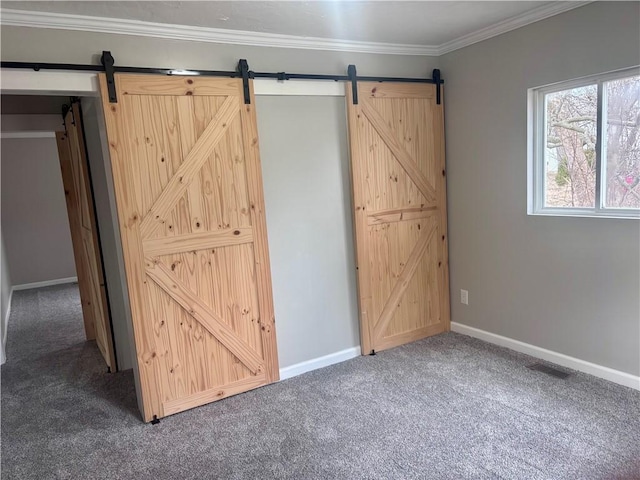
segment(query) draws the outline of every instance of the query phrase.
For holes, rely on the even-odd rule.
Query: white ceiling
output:
[[[520,16],[535,16],[536,11],[547,9],[552,4],[570,4],[570,2],[528,1],[374,1],[334,0],[328,1],[88,1],[22,2],[2,1],[3,9],[25,10],[109,18],[275,34],[353,41],[428,46],[441,46],[466,36]]]

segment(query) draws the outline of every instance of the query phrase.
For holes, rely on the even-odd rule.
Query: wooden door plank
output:
[[[86,287],[86,283],[80,280],[86,278],[82,242],[79,202],[79,193],[78,184],[74,177],[72,162],[70,141],[66,132],[56,132],[56,139],[67,208],[76,272],[78,276],[78,284],[81,300],[81,304],[86,340],[94,340],[96,336],[93,310],[88,303],[90,295]]]
[[[237,97],[229,96],[186,157],[158,198],[144,218],[140,227],[142,237],[147,238],[162,224],[166,221],[165,217],[167,213],[184,193],[189,185],[197,175],[213,149],[222,138],[231,121],[238,112],[239,106]]]
[[[66,195],[68,215],[77,273],[87,339],[95,340],[106,364],[113,373],[117,370],[106,291],[104,287],[105,281],[102,263],[88,161],[86,153],[81,111],[78,102],[72,104],[64,119],[66,133],[57,135],[62,176]]]
[[[144,252],[147,257],[153,257],[182,252],[196,251],[211,248],[217,248],[254,242],[253,228],[249,227],[238,227],[238,228],[219,230],[221,231],[207,231],[184,235],[153,238],[144,240],[143,245]]]
[[[399,300],[403,295],[421,260],[431,239],[436,231],[435,225],[428,230],[423,230],[416,245],[414,247],[389,297],[386,302],[382,312],[375,325],[374,329],[375,339],[381,339],[393,316]]]
[[[447,331],[446,323],[442,322],[437,324],[424,327],[379,339],[376,344],[376,350],[381,351],[402,345]]]
[[[416,185],[429,204],[435,203],[437,198],[435,190],[429,183],[425,175],[421,172],[416,163],[411,156],[398,141],[395,135],[390,129],[385,121],[367,99],[360,102],[361,110],[396,158],[398,162]]]
[[[437,206],[431,206],[429,207],[420,207],[398,208],[377,211],[369,213],[367,221],[368,225],[375,225],[387,223],[392,223],[402,221],[419,219],[423,218],[427,218],[438,213]]]
[[[119,90],[119,96],[138,95],[183,96],[225,96],[237,94],[237,79],[225,78],[212,78],[193,76],[167,76],[157,75],[115,74],[115,82]]]
[[[363,98],[396,98],[405,99],[409,98],[428,99],[435,99],[435,86],[426,84],[399,83],[383,82],[358,82],[359,95]]]
[[[347,99],[347,104],[351,106],[348,110],[349,137],[351,153],[351,165],[352,191],[355,229],[354,234],[354,242],[356,251],[359,310],[361,351],[362,355],[369,355],[374,349],[373,337],[374,324],[371,284],[369,269],[370,256],[369,245],[366,236],[368,220],[367,216],[366,197],[367,186],[366,181],[368,177],[364,170],[362,157],[369,150],[365,138],[361,133],[362,125],[365,120],[358,105],[353,105],[353,97],[350,89],[346,89]]]
[[[155,352],[155,333],[143,320],[151,317],[151,310],[147,301],[148,295],[145,289],[146,278],[140,228],[141,215],[137,203],[134,170],[130,159],[137,158],[137,153],[132,142],[127,141],[131,133],[136,130],[125,103],[110,104],[105,74],[99,74],[99,78],[102,102],[108,138],[120,232],[122,243],[133,330],[136,355],[135,361],[140,387],[138,399],[144,421],[148,422],[160,414],[162,407],[162,384],[159,370],[148,360]],[[117,93],[120,99],[120,83],[116,82]]]
[[[248,390],[256,388],[265,384],[266,380],[266,375],[262,373],[255,376],[242,379],[224,386],[214,388],[174,400],[163,403],[163,416],[171,415],[198,406],[229,397]]]
[[[255,101],[253,81],[249,80],[251,104],[242,105],[240,112],[242,123],[242,134],[245,157],[249,200],[250,204],[251,222],[254,232],[254,252],[255,270],[260,313],[260,325],[264,358],[266,367],[266,380],[270,383],[279,380],[278,355],[275,334],[275,319],[272,290],[270,263],[268,245],[266,219],[259,148],[259,141],[256,116],[254,111]],[[241,99],[243,95],[242,84],[238,81],[237,88],[237,94]]]
[[[213,335],[246,366],[255,374],[264,370],[264,361],[249,346],[239,339],[232,329],[219,317],[195,294],[187,287],[162,263],[156,263],[150,260],[147,264],[146,274],[188,313],[201,324]]]
[[[444,101],[439,105],[432,104],[432,111],[434,119],[434,128],[435,132],[434,136],[436,157],[438,178],[437,185],[439,212],[438,236],[438,263],[440,283],[439,294],[440,303],[441,321],[444,325],[444,331],[450,331],[450,296],[449,273],[448,239],[447,200],[447,192],[445,150],[444,111],[443,105]],[[444,88],[441,95],[444,99]]]
[[[105,286],[106,281],[103,267],[93,193],[85,144],[82,115],[79,102],[74,102],[66,116],[65,125],[68,133],[72,156],[74,160],[73,165],[79,188],[81,209],[82,213],[81,228],[82,247],[84,252],[84,277],[82,281],[86,284],[90,299],[90,306],[93,312],[93,317],[96,341],[105,361],[111,372],[116,372],[117,368],[108,303]]]
[[[196,127],[193,96],[185,96],[183,97],[177,97],[177,115],[180,128],[179,127],[180,143],[182,152],[187,152],[191,151],[198,140],[198,133]],[[203,193],[200,179],[196,177],[190,184],[187,189],[187,193],[190,213],[190,224],[192,233],[204,228],[203,215],[205,208],[203,204],[205,199]]]

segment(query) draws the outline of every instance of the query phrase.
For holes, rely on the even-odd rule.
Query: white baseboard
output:
[[[565,367],[592,375],[633,389],[640,390],[640,377],[582,360],[506,337],[455,322],[451,322],[451,331],[473,337],[494,344],[504,347]]]
[[[321,368],[345,361],[357,357],[361,354],[360,345],[327,355],[306,361],[286,367],[280,369],[280,380],[284,380],[290,378]]]
[[[14,285],[12,289],[13,291],[20,290],[24,290],[51,286],[70,283],[74,283],[78,281],[77,275],[76,277],[70,277],[37,282],[18,285]]]
[[[11,288],[9,294],[6,313],[5,313],[4,317],[5,327],[8,323],[8,321],[11,311],[11,305],[14,288]],[[6,337],[6,328],[4,331],[5,337]],[[5,339],[5,338],[2,338],[3,343]]]

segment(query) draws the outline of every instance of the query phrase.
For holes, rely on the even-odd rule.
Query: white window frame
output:
[[[528,129],[527,214],[532,215],[640,219],[640,209],[605,208],[603,201],[603,196],[606,180],[602,177],[607,173],[602,171],[602,159],[605,158],[606,142],[602,141],[604,134],[603,112],[607,111],[603,92],[603,84],[608,81],[633,76],[640,75],[640,66],[634,67],[557,83],[540,87],[528,89]],[[545,207],[545,165],[544,158],[547,130],[545,126],[545,98],[547,94],[597,84],[597,124],[598,140],[596,144],[596,173],[595,208],[571,207]]]

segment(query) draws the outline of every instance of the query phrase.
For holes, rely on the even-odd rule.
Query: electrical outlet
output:
[[[461,289],[460,294],[460,300],[462,304],[468,305],[468,291],[463,289]]]

